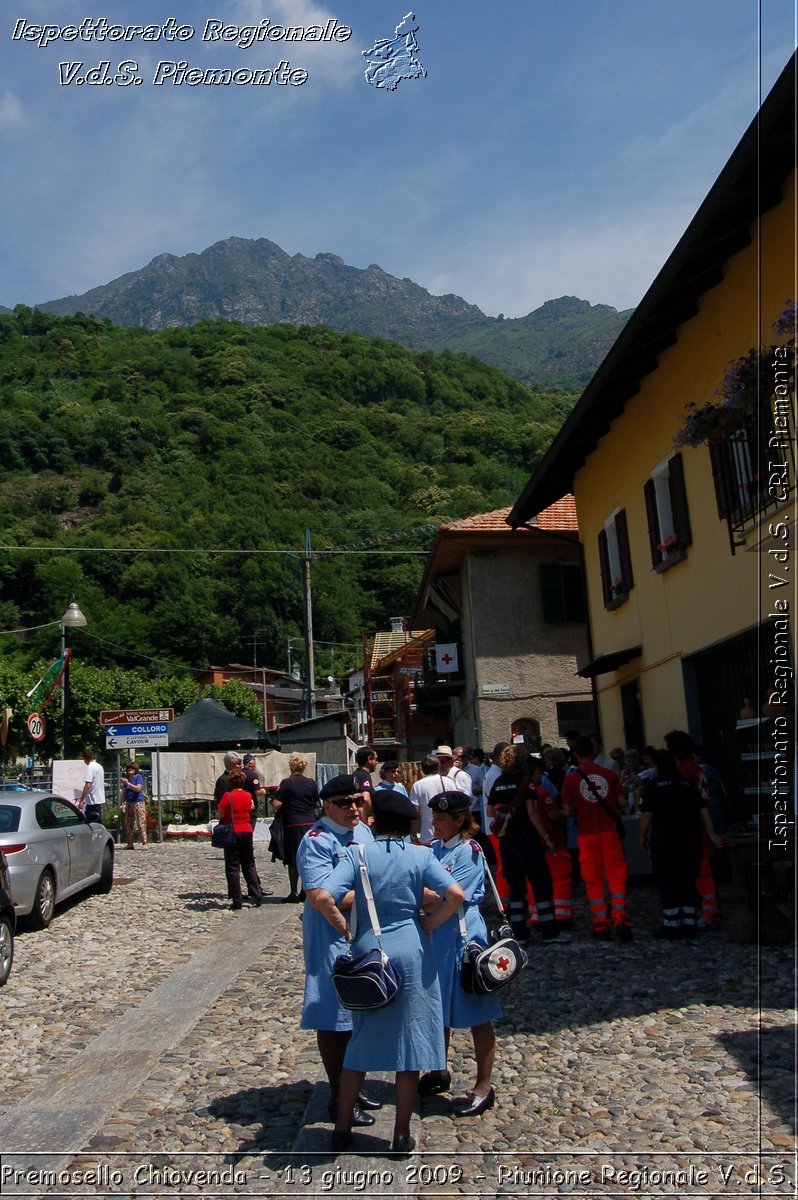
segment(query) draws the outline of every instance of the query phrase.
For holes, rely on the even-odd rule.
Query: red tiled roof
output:
[[[553,531],[578,531],[576,508],[573,495],[568,494],[529,520],[526,524],[539,529]],[[512,507],[507,507],[463,519],[440,526],[441,532],[499,532],[506,533],[511,530],[506,521]],[[515,532],[524,533],[523,524]]]

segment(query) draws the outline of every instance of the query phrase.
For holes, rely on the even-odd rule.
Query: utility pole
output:
[[[305,552],[303,560],[303,584],[305,627],[305,636],[307,675],[304,713],[306,720],[316,717],[315,696],[314,653],[312,613],[311,568],[312,557],[310,529],[305,530]]]

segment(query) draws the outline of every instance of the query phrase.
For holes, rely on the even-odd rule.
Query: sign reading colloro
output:
[[[122,723],[105,726],[106,745],[107,749],[128,749],[167,746],[169,725],[167,722],[150,722],[135,724]]]

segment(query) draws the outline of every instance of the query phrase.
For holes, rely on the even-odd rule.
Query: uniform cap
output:
[[[471,809],[471,798],[463,792],[458,790],[440,792],[429,801],[429,809],[435,813],[446,813],[454,815]]]
[[[322,800],[330,800],[336,798],[351,796],[362,792],[362,788],[357,779],[352,774],[340,774],[327,781],[320,790],[319,795]]]

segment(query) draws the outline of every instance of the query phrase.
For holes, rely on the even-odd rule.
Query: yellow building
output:
[[[514,527],[567,492],[575,496],[589,598],[590,656],[579,672],[593,679],[605,744],[660,745],[667,730],[685,728],[704,745],[743,808],[773,813],[777,832],[792,822],[792,716],[795,695],[796,497],[794,334],[794,308],[776,333],[773,326],[796,295],[796,192],[795,61],[793,57],[673,252],[587,388],[507,519]],[[687,406],[692,404],[698,442],[703,405],[714,402],[731,362],[757,347],[774,347],[758,358],[759,377],[752,404],[727,388],[725,410],[714,412],[710,436],[696,444],[678,444]]]

